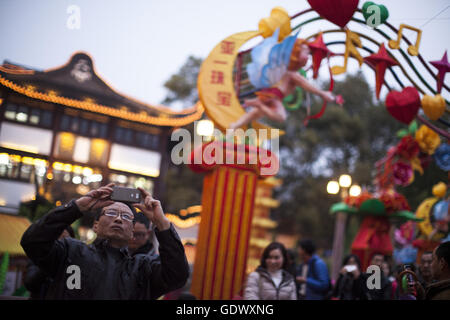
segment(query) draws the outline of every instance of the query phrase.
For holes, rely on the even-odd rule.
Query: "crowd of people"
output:
[[[301,263],[296,265],[289,253],[293,250],[286,250],[285,246],[278,242],[274,242],[267,246],[262,255],[259,267],[249,275],[244,290],[243,299],[248,300],[450,300],[450,242],[443,242],[432,252],[424,252],[421,256],[418,265],[398,265],[394,268],[390,263],[389,258],[380,253],[374,253],[371,258],[370,264],[379,269],[378,285],[370,285],[372,273],[362,269],[360,260],[357,255],[351,254],[345,257],[338,277],[334,283],[330,278],[327,265],[316,253],[315,244],[310,240],[301,240],[298,244],[298,256]]]
[[[31,294],[31,299],[157,299],[164,295],[169,298],[187,300],[196,298],[185,289],[191,274],[183,246],[175,229],[165,215],[160,202],[143,189],[139,188],[143,201],[133,205],[129,203],[112,201],[110,197],[113,190],[113,184],[109,184],[55,209],[31,225],[22,237],[21,244],[31,261],[24,279],[25,286]],[[443,242],[432,251],[422,253],[417,265],[391,265],[389,258],[380,253],[372,253],[370,265],[379,269],[379,278],[374,286],[369,285],[372,275],[369,269],[363,270],[358,255],[350,254],[344,258],[338,277],[334,282],[330,277],[327,264],[318,256],[313,240],[301,239],[296,249],[287,250],[283,244],[276,242],[269,244],[262,253],[259,267],[248,275],[240,299],[248,300],[450,300],[450,242]],[[71,224],[88,212],[95,212],[94,230],[97,236],[90,245],[75,239]],[[84,271],[77,275],[72,273],[77,268]]]
[[[31,297],[37,299],[154,299],[181,287],[188,281],[189,268],[183,245],[175,229],[165,215],[160,202],[152,197],[146,190],[139,188],[143,201],[133,205],[126,202],[111,201],[114,184],[109,184],[55,209],[29,227],[22,237],[21,244],[25,252],[32,262],[26,275],[25,286],[31,293]],[[71,224],[88,212],[95,212],[96,217],[93,228],[98,236],[93,243],[87,244],[66,233]],[[158,244],[158,253],[150,240],[149,222],[154,225],[154,231]]]

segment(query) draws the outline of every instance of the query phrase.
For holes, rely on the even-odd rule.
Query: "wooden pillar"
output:
[[[343,212],[337,212],[336,217],[334,235],[333,245],[332,252],[332,266],[331,279],[336,281],[338,277],[342,262],[343,255],[345,234],[347,214]],[[348,196],[348,192],[347,188],[342,187],[340,195],[342,202]]]
[[[332,252],[332,271],[331,278],[336,281],[338,277],[342,262],[343,253],[344,247],[344,241],[346,221],[347,215],[343,212],[337,212],[336,217],[334,235],[333,245]]]

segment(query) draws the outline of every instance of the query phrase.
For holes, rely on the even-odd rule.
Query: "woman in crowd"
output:
[[[297,299],[295,282],[293,276],[287,271],[288,265],[287,251],[283,244],[276,242],[272,242],[265,249],[262,255],[260,265],[256,270],[249,275],[244,290],[244,300],[295,300]]]
[[[358,256],[351,254],[344,258],[343,265],[333,291],[333,299],[338,300],[368,300],[367,289],[364,276],[361,271],[361,265]]]

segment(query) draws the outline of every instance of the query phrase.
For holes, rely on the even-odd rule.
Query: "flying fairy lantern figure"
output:
[[[260,44],[251,50],[251,55],[252,61],[247,67],[247,71],[251,84],[260,91],[255,92],[257,98],[245,99],[243,107],[253,107],[250,111],[245,114],[235,122],[230,125],[230,129],[236,129],[242,127],[255,120],[265,117],[278,122],[283,122],[287,119],[287,114],[282,101],[284,97],[293,93],[296,87],[300,87],[307,91],[317,95],[323,99],[325,103],[334,101],[342,106],[343,101],[341,96],[334,96],[331,91],[324,91],[311,84],[305,77],[298,73],[298,70],[306,65],[310,52],[307,42],[302,39],[297,39],[298,33],[292,36],[285,38],[282,42],[278,43],[279,29],[277,29],[272,36],[267,38]]]

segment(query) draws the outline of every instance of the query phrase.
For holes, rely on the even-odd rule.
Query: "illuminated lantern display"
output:
[[[357,197],[350,197],[343,202],[333,205],[330,210],[331,213],[342,212],[362,216],[362,221],[359,230],[355,237],[351,246],[352,253],[360,257],[362,270],[366,270],[374,253],[380,253],[391,256],[393,252],[393,247],[390,234],[391,224],[391,220],[402,221],[422,221],[422,219],[416,216],[411,212],[408,204],[405,198],[401,195],[392,190],[385,190],[376,197],[370,194],[364,193]]]

